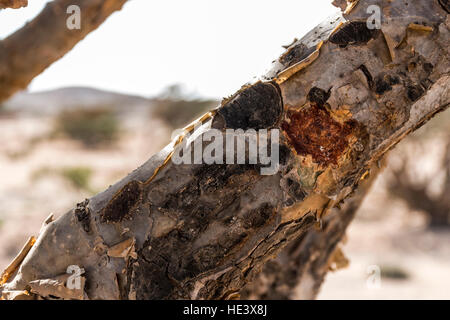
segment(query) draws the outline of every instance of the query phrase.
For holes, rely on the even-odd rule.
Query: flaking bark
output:
[[[315,299],[326,276],[329,271],[336,271],[347,266],[348,262],[347,258],[343,255],[341,246],[346,240],[346,230],[354,217],[365,197],[382,168],[381,161],[370,168],[370,172],[361,181],[354,195],[351,195],[329,213],[324,219],[321,228],[312,228],[289,243],[276,258],[266,263],[263,268],[261,273],[240,292],[240,299],[264,299],[277,300],[300,299]]]
[[[203,125],[195,130],[196,135],[204,135],[212,127],[223,130],[236,127],[280,129],[280,167],[278,173],[264,176],[259,173],[260,165],[219,164],[177,165],[170,161],[174,146],[183,140],[181,136],[125,178],[101,193],[84,202],[46,226],[17,272],[0,290],[7,293],[30,289],[30,281],[55,278],[64,273],[70,264],[84,268],[86,277],[85,296],[91,299],[225,299],[234,297],[260,270],[266,261],[276,256],[287,244],[308,232],[314,226],[325,222],[326,214],[354,191],[371,166],[404,137],[449,105],[449,17],[439,1],[392,2],[391,1],[353,1],[344,18],[341,14],[327,20],[298,41],[294,42],[259,82],[245,86],[233,96],[224,100],[220,106],[200,119]],[[383,14],[381,30],[366,32],[361,22],[367,19],[366,9],[369,4],[380,4]],[[108,256],[109,249],[124,242],[131,245],[120,257]],[[344,225],[337,230],[343,232],[351,217],[339,216],[335,222]],[[31,299],[41,296],[30,294]]]

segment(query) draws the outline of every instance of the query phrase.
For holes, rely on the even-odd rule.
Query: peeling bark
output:
[[[276,258],[266,263],[258,276],[241,291],[240,297],[246,299],[268,299],[272,300],[305,299],[315,299],[328,271],[334,271],[346,267],[348,262],[342,252],[341,245],[345,241],[346,229],[350,224],[381,169],[377,164],[371,167],[370,172],[360,181],[355,193],[331,210],[330,214],[325,217],[321,228],[312,228],[288,244]]]
[[[124,179],[47,225],[15,275],[9,279],[0,290],[14,291],[27,290],[32,281],[53,278],[63,273],[69,265],[78,265],[86,271],[86,296],[90,299],[227,299],[233,297],[258,273],[265,262],[274,257],[289,243],[307,233],[315,225],[325,224],[328,212],[353,192],[372,165],[405,136],[449,106],[449,18],[439,1],[405,2],[367,1],[351,1],[344,16],[340,14],[326,21],[287,48],[287,52],[260,81],[245,86],[217,108],[184,129],[194,134],[189,139],[184,133]],[[280,169],[275,175],[260,175],[261,164],[176,164],[171,161],[175,149],[185,141],[191,146],[209,143],[200,141],[213,127],[222,131],[240,126],[251,129],[280,129],[280,143],[271,147],[271,151],[280,150]],[[382,29],[367,36],[356,35],[361,29],[353,23],[367,19],[366,7],[373,3],[382,5],[384,15]],[[108,249],[128,239],[132,239],[134,254],[108,255]],[[343,224],[336,232],[330,230],[330,243],[339,240],[339,232],[343,232],[351,217],[340,216],[328,225]],[[428,28],[411,26],[418,24]],[[190,152],[195,155],[195,146]]]
[[[26,88],[32,80],[54,62],[60,59],[80,41],[99,26],[114,12],[121,9],[126,0],[56,0],[48,3],[39,15],[20,29],[0,42],[0,102],[5,100],[18,91]],[[82,15],[80,29],[67,29],[66,22],[70,15],[65,13],[70,5],[79,5]],[[11,1],[12,5],[22,3],[21,1]]]

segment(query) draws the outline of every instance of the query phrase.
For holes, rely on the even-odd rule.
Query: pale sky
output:
[[[161,1],[141,0],[129,0],[121,11],[115,13],[95,31],[90,34],[71,51],[32,81],[29,91],[38,91],[70,86],[87,86],[126,93],[150,96],[157,94],[169,85],[176,83],[184,84],[189,92],[204,96],[218,98],[229,95],[255,76],[260,76],[283,51],[281,46],[291,43],[295,37],[299,38],[324,19],[339,10],[331,5],[331,0],[221,0],[165,0]],[[8,9],[0,11],[0,39],[16,30],[33,17],[45,6],[46,0],[29,0],[29,7],[16,10]]]

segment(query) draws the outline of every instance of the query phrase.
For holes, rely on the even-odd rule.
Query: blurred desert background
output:
[[[195,1],[168,0],[164,1],[128,1],[120,12],[116,13],[69,52],[32,81],[28,89],[0,104],[0,271],[12,260],[30,235],[38,235],[42,223],[52,212],[57,218],[76,204],[104,189],[126,175],[169,142],[173,130],[183,126],[200,114],[216,106],[221,96],[232,94],[244,83],[264,72],[274,58],[284,52],[283,45],[304,34],[338,9],[332,6],[330,0],[301,1],[295,0],[261,0]],[[388,155],[386,168],[378,177],[348,231],[343,251],[350,261],[349,268],[328,273],[318,299],[450,299],[450,109],[405,139]],[[6,38],[40,13],[49,0],[32,0],[26,8],[0,10],[0,39]],[[379,272],[379,282],[370,282]]]
[[[29,236],[38,234],[41,224],[51,212],[58,217],[77,203],[104,189],[126,175],[169,142],[172,132],[205,111],[215,107],[218,101],[190,94],[180,85],[171,85],[150,99],[84,87],[71,87],[32,93],[22,92],[0,105],[0,270],[9,263]],[[450,114],[449,109],[399,144],[388,156],[387,165],[368,195],[348,231],[344,252],[351,262],[348,268],[329,273],[319,295],[318,299],[450,299],[450,133],[448,129]],[[375,269],[380,271],[380,281],[376,286],[368,284]]]

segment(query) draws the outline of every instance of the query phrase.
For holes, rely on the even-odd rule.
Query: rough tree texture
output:
[[[22,7],[26,7],[28,4],[28,0],[0,0],[0,9],[10,8],[17,9]]]
[[[373,164],[404,137],[449,105],[449,33],[450,21],[443,5],[438,1],[366,1],[352,2],[345,16],[337,15],[324,22],[300,40],[293,43],[259,82],[245,86],[233,96],[224,100],[219,108],[201,118],[202,127],[195,130],[195,142],[211,128],[280,128],[280,171],[274,175],[259,175],[260,165],[175,165],[170,159],[175,144],[183,140],[177,139],[125,178],[98,195],[82,202],[55,221],[48,220],[36,242],[12,277],[4,274],[3,297],[29,297],[68,297],[61,294],[62,276],[69,265],[77,265],[85,269],[84,299],[168,299],[172,298],[209,299],[233,298],[259,271],[265,262],[274,257],[291,241],[298,238],[320,222],[329,210],[351,194]],[[381,5],[383,14],[382,30],[366,29],[367,8],[371,4]],[[49,283],[54,285],[53,293],[49,293]]]
[[[374,181],[380,171],[379,164],[371,166],[370,174],[364,177],[354,195],[349,196],[341,205],[332,209],[330,213],[323,220],[323,224],[320,229],[314,228],[309,230],[296,239],[290,242],[275,259],[267,262],[258,276],[241,291],[240,297],[247,299],[269,299],[273,300],[302,299],[315,299],[328,271],[335,271],[348,266],[348,261],[339,245],[346,240],[345,235],[346,229],[351,222]]]
[[[0,102],[5,100],[16,92],[26,88],[33,78],[41,73],[54,62],[62,57],[87,35],[99,26],[114,12],[121,9],[126,0],[56,0],[48,3],[41,13],[34,19],[16,32],[0,42]],[[70,15],[65,12],[70,5],[79,5],[81,12],[81,29],[67,29],[66,22]],[[21,1],[14,1],[11,3],[18,3]]]

